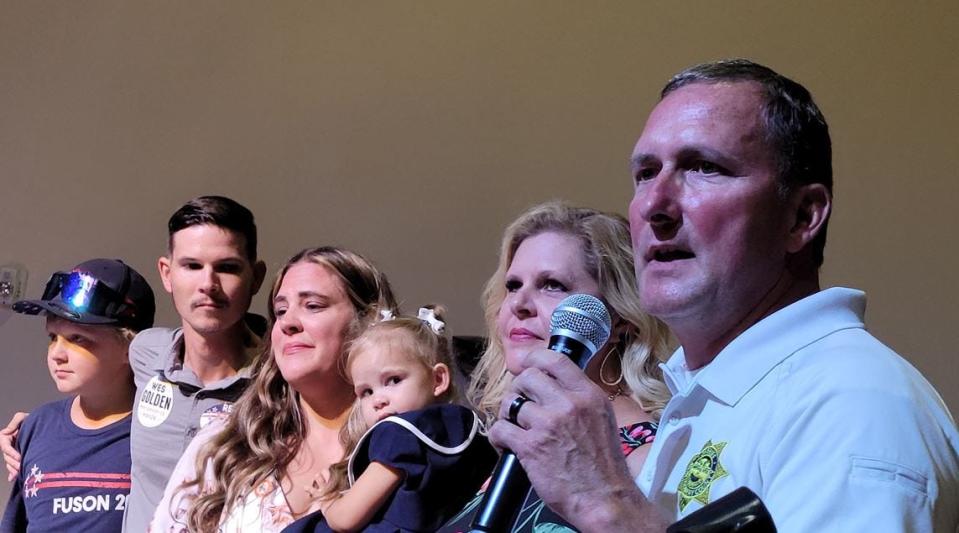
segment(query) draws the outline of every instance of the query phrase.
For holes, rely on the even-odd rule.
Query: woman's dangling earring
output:
[[[602,383],[610,387],[617,387],[622,381],[624,377],[621,364],[618,379],[609,382],[605,376],[605,369],[608,361],[612,353],[617,352],[617,350],[615,346],[609,350],[604,357],[599,370],[599,376]]]

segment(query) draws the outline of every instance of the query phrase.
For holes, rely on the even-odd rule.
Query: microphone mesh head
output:
[[[596,297],[585,294],[573,294],[561,301],[553,312],[551,318],[551,331],[568,330],[580,335],[594,345],[595,351],[605,345],[609,338],[611,327],[611,318],[605,305]]]

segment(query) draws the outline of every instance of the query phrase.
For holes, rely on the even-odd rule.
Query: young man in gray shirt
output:
[[[158,267],[165,291],[170,292],[182,326],[174,329],[155,328],[141,332],[130,346],[130,360],[137,388],[131,437],[132,485],[124,525],[125,531],[145,531],[161,498],[169,476],[183,451],[198,430],[213,418],[226,415],[248,383],[250,366],[259,349],[259,332],[252,332],[245,319],[252,297],[262,285],[266,265],[256,257],[256,229],[253,215],[248,209],[227,197],[206,196],[191,200],[170,217],[168,254],[158,259]]]

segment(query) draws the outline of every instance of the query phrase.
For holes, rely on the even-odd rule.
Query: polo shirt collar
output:
[[[686,369],[684,351],[679,348],[662,367],[666,383],[673,394],[688,393],[695,386],[700,387],[727,405],[734,405],[771,370],[798,350],[830,334],[843,329],[862,328],[866,301],[863,291],[838,287],[818,292],[794,303],[766,317],[738,336],[717,355],[712,362],[694,373]]]
[[[154,360],[153,370],[158,372],[162,371],[168,375],[182,369],[182,356],[184,344],[183,329],[177,327],[174,331],[174,337],[165,352],[161,353]]]
[[[198,389],[215,389],[226,388],[241,379],[249,379],[252,371],[253,363],[258,355],[261,348],[261,339],[244,324],[245,330],[245,335],[248,340],[244,355],[247,362],[236,374],[205,386],[199,380],[191,369],[185,367],[183,363],[184,339],[182,328],[177,328],[174,333],[174,338],[166,352],[155,359],[154,371],[163,375],[165,379],[175,383],[188,385]]]

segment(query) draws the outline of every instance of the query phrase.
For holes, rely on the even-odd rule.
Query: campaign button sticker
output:
[[[200,428],[204,428],[211,423],[215,421],[221,421],[225,423],[233,409],[233,404],[225,402],[224,403],[218,404],[205,410],[200,417]]]
[[[161,380],[158,376],[154,376],[146,385],[139,400],[137,408],[137,416],[140,423],[146,427],[155,427],[163,423],[167,418],[172,410],[173,396],[173,385],[167,381]]]

